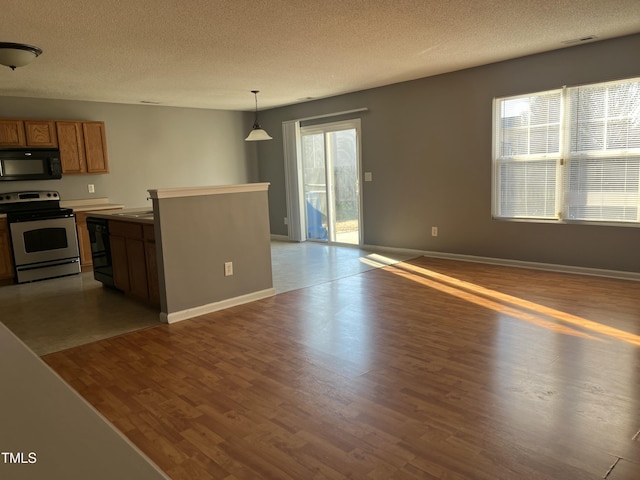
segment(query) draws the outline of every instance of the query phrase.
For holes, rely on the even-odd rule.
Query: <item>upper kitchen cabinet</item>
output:
[[[109,173],[105,127],[104,122],[93,121],[95,122],[83,122],[82,125],[84,136],[84,141],[86,153],[87,171],[90,173]]]
[[[30,120],[0,119],[0,146],[7,147],[58,147],[55,124],[55,121],[43,120]]]
[[[43,147],[58,147],[56,128],[54,121],[40,120],[24,120],[24,127],[26,135],[26,146]]]
[[[24,126],[24,122],[22,120],[0,119],[0,146],[14,147],[22,147],[26,146],[26,138]]]
[[[109,172],[105,130],[104,122],[93,121],[89,122],[57,121],[56,126],[63,174],[84,173],[96,174]]]

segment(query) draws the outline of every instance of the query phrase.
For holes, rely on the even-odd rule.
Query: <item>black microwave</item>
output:
[[[62,168],[60,158],[60,153],[58,149],[6,149],[0,151],[0,181],[61,179],[62,175]]]

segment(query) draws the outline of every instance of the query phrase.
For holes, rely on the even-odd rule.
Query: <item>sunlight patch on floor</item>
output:
[[[394,266],[387,267],[387,271],[451,295],[493,310],[556,332],[601,341],[603,339],[593,336],[593,333],[603,335],[635,345],[640,346],[640,336],[633,334],[593,321],[539,304],[506,294],[421,267],[405,263],[401,263]],[[553,319],[548,321],[545,317]]]

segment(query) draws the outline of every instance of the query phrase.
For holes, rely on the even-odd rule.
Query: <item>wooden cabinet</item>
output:
[[[56,126],[63,173],[86,173],[86,162],[84,150],[84,140],[82,130],[81,122],[75,122],[57,121]]]
[[[159,290],[154,238],[145,240],[145,231],[149,237],[148,229],[143,228],[150,226],[153,230],[153,225],[131,222],[109,220],[109,227],[112,262],[115,287],[126,293],[154,304],[159,305]]]
[[[0,146],[5,147],[27,147],[54,148],[58,146],[55,121],[49,120],[26,120],[0,119]]]
[[[109,169],[106,136],[105,125],[103,121],[75,121],[0,119],[0,147],[14,147],[59,148],[60,152],[63,174],[98,174],[109,173]]]
[[[88,269],[93,265],[93,261],[91,249],[91,243],[87,225],[87,213],[79,212],[75,214],[76,222],[76,226],[80,256],[81,267],[83,270]]]
[[[88,173],[95,174],[109,172],[105,129],[104,122],[84,122],[56,121],[56,127],[63,174],[76,174]]]
[[[24,122],[22,120],[4,119],[0,119],[0,146],[5,147],[26,147],[26,138],[24,126]]]
[[[116,288],[139,298],[148,299],[148,288],[146,270],[146,263],[142,224],[133,222],[109,221],[109,228],[113,267],[114,281]]]
[[[111,250],[114,284],[115,287],[125,292],[129,292],[130,290],[129,272],[128,259],[126,247],[126,238],[122,236],[110,234],[110,246]]]
[[[13,256],[12,256],[8,226],[6,218],[0,218],[0,280],[6,280],[13,279],[14,273]]]
[[[84,137],[85,155],[88,173],[109,173],[105,127],[104,122],[96,122],[82,122],[82,126]]]
[[[55,121],[41,120],[24,120],[24,126],[27,146],[42,147],[47,147],[54,148],[58,146],[57,135],[56,130]]]

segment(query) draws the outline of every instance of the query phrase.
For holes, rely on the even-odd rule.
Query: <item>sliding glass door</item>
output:
[[[304,197],[307,239],[318,241],[353,244],[361,244],[360,158],[359,141],[360,120],[356,120],[302,127],[300,133],[302,180],[302,192]]]

